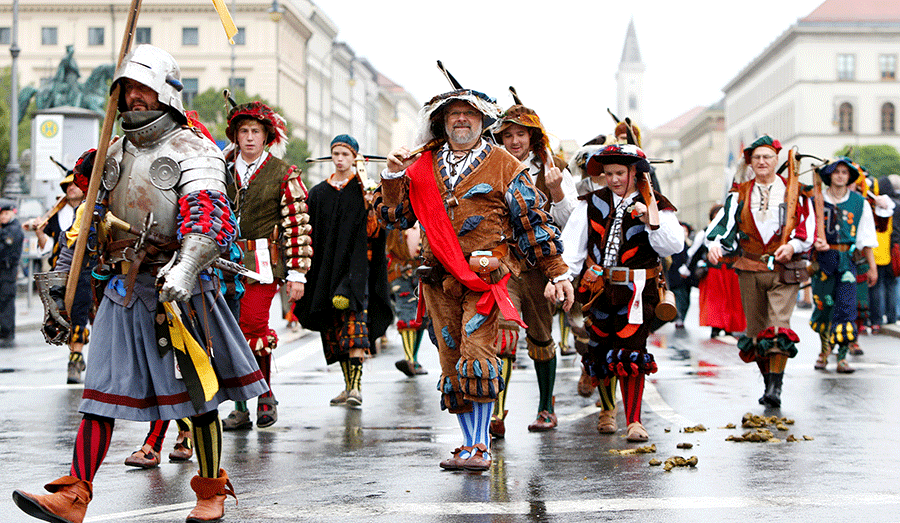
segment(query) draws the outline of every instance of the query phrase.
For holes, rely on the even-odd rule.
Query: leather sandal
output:
[[[502,417],[493,416],[490,423],[489,428],[489,434],[494,438],[499,439],[503,439],[505,436],[505,418],[509,410],[504,410]]]
[[[223,430],[225,431],[248,430],[252,428],[252,422],[249,417],[249,412],[234,410],[225,418],[222,421]]]
[[[257,427],[262,428],[266,428],[275,424],[278,418],[277,409],[278,402],[274,396],[258,397],[257,420]],[[260,409],[264,404],[271,408],[267,410]]]
[[[191,431],[180,431],[175,443],[173,451],[169,453],[169,460],[179,462],[189,461],[193,455],[193,449],[191,445]]]
[[[539,413],[535,421],[528,425],[528,430],[532,432],[539,432],[548,431],[554,429],[558,424],[557,416],[545,410]]]
[[[824,370],[827,365],[827,353],[820,353],[814,365],[814,369],[819,370]]]
[[[615,434],[618,430],[616,418],[616,409],[606,411],[608,410],[601,411],[598,418],[597,427],[598,432],[602,434]]]
[[[855,372],[855,369],[850,366],[845,360],[840,360],[837,364],[836,372],[843,374],[849,374]]]
[[[632,442],[644,442],[648,441],[649,437],[648,433],[640,422],[634,422],[629,424],[627,428],[627,441]]]
[[[139,449],[130,455],[124,462],[125,465],[139,468],[148,469],[158,467],[160,463],[160,456],[151,450],[145,452],[143,449]]]
[[[345,390],[335,397],[330,400],[330,406],[346,406],[347,402],[349,391]]]
[[[480,472],[488,470],[492,464],[490,452],[484,444],[479,443],[472,447],[472,453],[470,457],[464,461],[463,466],[464,470]]]
[[[460,458],[459,454],[463,452],[467,452],[471,454],[473,447],[467,446],[460,446],[452,451],[452,457],[440,462],[439,466],[445,470],[462,470],[464,463],[468,458]]]

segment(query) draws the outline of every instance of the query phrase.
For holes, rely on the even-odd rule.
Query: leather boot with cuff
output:
[[[218,478],[205,478],[198,475],[191,479],[190,485],[197,497],[197,503],[186,519],[186,523],[198,523],[212,521],[217,521],[224,516],[224,503],[227,495],[234,497],[237,503],[237,499],[225,469],[219,469]]]
[[[13,493],[14,502],[19,508],[32,517],[55,523],[83,523],[87,507],[92,498],[92,484],[72,476],[65,476],[47,484],[44,488],[52,494],[46,495],[36,495],[17,490]]]

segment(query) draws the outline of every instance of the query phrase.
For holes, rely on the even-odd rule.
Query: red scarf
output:
[[[438,260],[453,276],[470,290],[483,293],[477,304],[476,311],[485,316],[489,315],[496,303],[505,319],[515,322],[523,328],[527,328],[511,300],[508,292],[507,283],[511,274],[507,274],[495,284],[487,284],[472,271],[462,252],[457,235],[450,220],[437,187],[433,170],[432,151],[427,151],[406,171],[410,181],[409,193],[411,205],[416,217],[420,221],[428,239],[432,252]]]

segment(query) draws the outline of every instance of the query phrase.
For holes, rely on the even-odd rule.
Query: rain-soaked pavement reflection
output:
[[[862,338],[866,354],[852,360],[858,371],[850,376],[812,369],[818,345],[801,311],[793,318],[801,335],[800,354],[787,365],[782,409],[765,409],[756,402],[764,387],[755,367],[740,363],[734,343],[708,340],[708,330],[690,322],[683,332],[666,325],[653,341],[660,371],[648,380],[642,417],[657,451],[650,454],[614,454],[639,447],[624,440],[624,429],[611,436],[596,433],[596,397],[585,399],[575,393],[580,366],[571,356],[559,360],[555,400],[560,427],[547,433],[529,433],[526,427],[534,418],[538,394],[532,363],[524,355],[510,382],[506,438],[493,442],[493,468],[483,474],[441,471],[436,464],[461,442],[456,418],[439,410],[437,352],[425,341],[419,357],[430,374],[408,379],[393,367],[402,352],[398,338],[364,366],[362,408],[329,407],[328,401],[343,386],[339,370],[324,367],[317,335],[294,338],[287,331],[275,357],[275,388],[279,403],[279,419],[275,427],[223,434],[223,462],[237,490],[240,504],[227,503],[226,522],[327,521],[429,522],[660,521],[899,521],[900,497],[897,488],[900,353],[896,338],[881,335]],[[65,353],[44,344],[36,333],[22,335],[13,349],[1,349],[0,413],[0,489],[22,488],[33,491],[69,470],[81,388],[63,385]],[[188,485],[197,463],[165,463],[153,470],[130,469],[121,463],[142,442],[149,424],[119,421],[106,459],[97,476],[87,521],[183,521],[195,498]],[[740,421],[746,412],[790,418],[786,431],[771,427],[778,443],[742,443],[725,440],[745,433]],[[653,457],[661,461],[673,456],[697,456],[698,466],[666,470],[648,464]],[[7,496],[2,521],[34,521],[19,513]],[[163,448],[166,456],[176,436],[173,427]],[[685,432],[702,423],[706,431]],[[800,441],[787,443],[789,433]]]

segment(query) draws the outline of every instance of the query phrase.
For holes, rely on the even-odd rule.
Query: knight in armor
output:
[[[502,143],[505,150],[526,166],[532,182],[542,195],[537,204],[551,217],[558,228],[563,228],[576,204],[576,186],[564,160],[553,155],[549,147],[549,138],[536,112],[518,103],[503,113],[492,131]],[[553,317],[558,306],[543,297],[545,278],[538,266],[527,263],[524,258],[514,254],[513,257],[521,266],[518,276],[511,277],[508,287],[511,299],[527,325],[526,336],[528,355],[533,361],[539,388],[539,400],[536,420],[527,426],[529,431],[545,431],[554,429],[559,424],[554,409],[554,389],[557,361],[552,332]],[[519,337],[519,326],[505,317],[499,323],[498,349],[503,363],[503,376],[507,387],[499,394],[495,405],[490,428],[491,436],[503,438],[505,433],[506,399]],[[561,331],[566,333],[565,315],[561,314]]]
[[[658,279],[661,271],[660,259],[683,250],[684,234],[676,216],[674,206],[662,195],[652,190],[648,176],[650,165],[642,150],[633,145],[612,144],[603,147],[591,156],[586,165],[589,174],[601,169],[609,186],[579,197],[579,205],[572,214],[563,232],[564,258],[572,274],[580,275],[575,297],[582,306],[589,338],[588,353],[583,356],[583,364],[601,393],[602,410],[598,419],[598,432],[611,434],[617,432],[615,391],[617,380],[621,389],[627,427],[627,440],[634,442],[647,441],[649,436],[640,419],[645,376],[658,370],[654,357],[647,349],[647,340],[660,296]],[[650,221],[655,211],[659,222]]]
[[[239,227],[238,245],[244,252],[242,262],[246,268],[262,274],[269,283],[251,281],[245,282],[243,295],[240,301],[239,324],[270,389],[258,398],[256,418],[257,426],[263,428],[271,426],[277,421],[277,403],[271,388],[272,352],[279,342],[276,333],[269,325],[269,311],[280,286],[285,285],[290,302],[295,302],[304,294],[305,272],[309,269],[312,251],[309,220],[306,201],[307,191],[300,178],[301,170],[282,161],[287,139],[284,119],[262,102],[251,102],[234,107],[229,114],[226,134],[235,146],[228,154],[229,175],[228,196],[235,206]],[[246,403],[240,402],[223,422],[224,430],[245,430],[252,426]]]
[[[857,310],[857,260],[864,259],[868,262],[868,270],[864,275],[869,288],[878,281],[873,249],[878,246],[876,231],[876,215],[885,222],[892,216],[894,205],[889,197],[876,197],[874,216],[872,207],[865,197],[849,189],[860,176],[860,167],[847,157],[837,157],[817,170],[827,189],[823,191],[825,238],[816,238],[813,244],[818,269],[812,280],[814,306],[810,324],[820,337],[821,351],[815,364],[816,369],[825,369],[832,350],[837,349],[837,373],[851,373],[855,370],[847,363],[846,357],[852,343],[857,340],[856,320]]]
[[[572,285],[560,253],[559,231],[543,208],[542,194],[535,188],[527,167],[506,151],[482,138],[482,130],[494,123],[500,112],[494,100],[482,93],[462,88],[435,97],[420,111],[419,143],[430,144],[421,155],[412,155],[404,146],[389,153],[387,169],[382,172],[382,194],[376,202],[380,218],[392,228],[407,229],[418,221],[424,233],[421,295],[431,319],[442,367],[438,387],[441,394],[441,408],[457,415],[464,441],[439,466],[446,470],[486,471],[491,467],[489,426],[494,403],[505,387],[503,364],[495,349],[500,315],[525,327],[506,290],[509,277],[520,272],[523,259],[543,276],[538,283],[547,298],[570,307],[573,299]],[[508,253],[511,246],[519,253],[515,259]]]
[[[765,134],[743,150],[744,164],[752,170],[753,177],[738,184],[727,196],[724,204],[707,228],[708,262],[717,266],[725,254],[732,254],[737,257],[732,267],[737,271],[741,299],[746,320],[746,333],[737,341],[742,361],[756,363],[764,379],[765,391],[758,403],[774,408],[780,407],[784,371],[788,360],[796,355],[799,338],[789,325],[797,299],[800,281],[794,276],[801,272],[787,268],[787,264],[802,264],[802,274],[806,274],[806,267],[800,257],[811,248],[815,231],[815,216],[809,196],[798,193],[795,214],[782,223],[780,217],[782,205],[787,206],[790,193],[786,183],[776,172],[781,143]]]
[[[114,78],[113,89],[120,88],[118,104],[125,136],[109,147],[87,248],[99,254],[97,278],[107,278],[98,310],[80,410],[84,415],[77,434],[70,473],[46,485],[49,495],[35,495],[16,490],[13,495],[15,503],[30,516],[49,521],[82,522],[93,493],[92,480],[109,447],[115,419],[144,421],[192,418],[200,472],[189,481],[198,501],[187,522],[215,521],[223,516],[226,494],[235,495],[226,471],[220,468],[221,426],[216,407],[225,400],[244,401],[269,390],[236,320],[227,307],[208,268],[232,242],[236,231],[225,183],[225,160],[218,148],[188,124],[182,105],[180,71],[173,58],[165,50],[141,44],[125,57]],[[45,303],[50,313],[43,329],[48,339],[64,342],[67,337],[63,285],[52,285]],[[74,253],[68,247],[61,252],[57,270],[68,271]],[[92,215],[83,211],[75,223]]]

